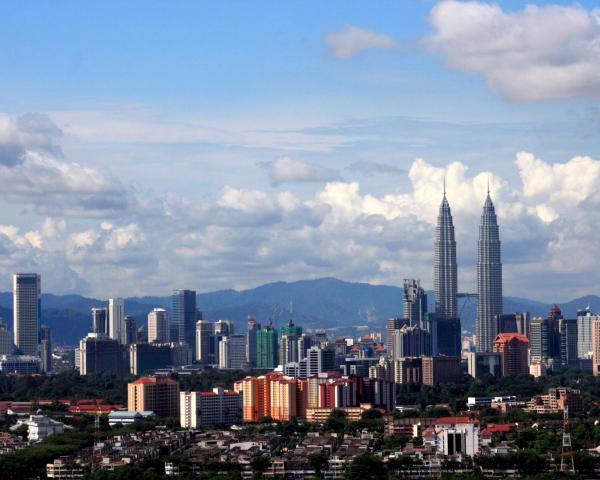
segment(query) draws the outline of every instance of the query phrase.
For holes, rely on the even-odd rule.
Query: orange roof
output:
[[[518,339],[520,341],[525,343],[529,343],[529,341],[526,336],[523,335],[518,333],[499,333],[496,337],[494,343],[498,342],[501,343],[505,343],[510,341],[514,339]]]
[[[160,383],[170,384],[174,384],[178,383],[174,380],[169,378],[161,377],[140,377],[140,378],[130,383],[135,384],[151,384]]]
[[[436,420],[435,424],[450,424],[479,423],[479,420],[475,419],[472,419],[468,417],[441,417]]]

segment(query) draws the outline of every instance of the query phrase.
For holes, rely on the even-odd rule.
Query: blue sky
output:
[[[48,278],[44,289],[57,292],[74,291],[93,295],[160,294],[175,288],[243,288],[269,281],[332,276],[354,281],[401,284],[402,278],[416,276],[431,285],[433,227],[443,175],[449,176],[450,199],[457,217],[462,290],[473,289],[476,233],[484,178],[491,177],[502,224],[506,292],[555,301],[600,289],[595,258],[583,254],[578,262],[568,261],[573,249],[593,252],[597,245],[593,231],[598,218],[583,217],[597,206],[600,152],[600,12],[593,2],[440,2],[415,0],[370,2],[3,2],[0,6],[0,112],[0,165],[7,188],[0,223],[0,288],[8,288],[11,271],[34,269]],[[120,292],[111,291],[114,278],[126,279]]]

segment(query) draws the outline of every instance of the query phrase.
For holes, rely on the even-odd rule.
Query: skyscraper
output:
[[[256,332],[257,338],[257,360],[256,367],[259,369],[273,369],[277,366],[278,360],[278,333],[276,329],[275,330],[271,324],[265,328]]]
[[[41,280],[40,275],[33,273],[16,273],[13,278],[13,332],[15,345],[21,355],[25,355],[38,356],[38,337],[41,313]]]
[[[92,332],[102,334],[108,334],[108,312],[106,308],[91,308],[92,324]]]
[[[502,314],[502,279],[501,246],[499,231],[495,209],[488,192],[483,208],[479,232],[477,274],[478,294],[476,330],[478,352],[492,352],[492,347],[498,331],[496,316]]]
[[[52,351],[51,332],[50,328],[46,325],[42,325],[40,329],[40,347],[41,370],[44,372],[48,372],[52,371]]]
[[[3,323],[2,319],[0,319],[0,356],[5,355],[12,355],[12,342],[9,328]]]
[[[455,235],[452,217],[450,207],[446,197],[445,188],[443,198],[439,210],[434,247],[434,279],[435,301],[435,310],[439,317],[444,318],[457,318],[457,271]]]
[[[137,339],[137,328],[135,320],[133,316],[129,315],[125,315],[123,321],[123,327],[121,331],[121,339],[120,343],[123,345],[129,345],[135,343]]]
[[[179,289],[173,291],[172,300],[172,313],[173,321],[178,327],[178,341],[182,343],[184,342],[188,344],[192,350],[192,356],[196,359],[196,344],[195,346],[196,332],[197,311],[196,300],[196,291],[192,290],[183,290]]]
[[[169,342],[169,318],[168,313],[165,309],[159,308],[154,308],[148,315],[148,342],[151,343],[155,342],[158,343],[162,343]]]
[[[212,322],[205,320],[198,320],[196,324],[196,354],[195,359],[203,365],[211,365],[217,363],[215,357],[215,353],[214,342],[214,328]]]
[[[251,366],[256,366],[257,347],[257,343],[256,336],[257,331],[261,329],[261,324],[255,321],[255,319],[251,317],[248,317],[247,324],[247,330],[246,353],[246,360]]]
[[[108,334],[110,338],[119,341],[121,340],[121,330],[125,328],[123,324],[124,320],[124,300],[121,298],[109,298],[108,317],[109,315],[108,321],[109,323]]]
[[[409,325],[414,326],[421,326],[424,316],[427,311],[427,297],[423,289],[420,285],[420,281],[415,279],[404,279],[404,292],[403,315],[404,318],[409,320]]]

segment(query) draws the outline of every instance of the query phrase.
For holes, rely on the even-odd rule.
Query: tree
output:
[[[342,433],[348,425],[347,416],[345,412],[338,409],[333,409],[323,426],[325,431],[332,431],[338,433]]]
[[[346,476],[347,480],[387,480],[387,470],[382,460],[377,456],[370,454],[362,454],[354,457],[350,465],[346,471]]]
[[[308,461],[310,466],[315,472],[319,476],[324,469],[328,467],[328,456],[323,452],[314,452],[308,456]]]
[[[271,466],[271,460],[269,457],[261,455],[262,456],[257,456],[252,458],[250,464],[254,472],[255,472],[261,475]]]

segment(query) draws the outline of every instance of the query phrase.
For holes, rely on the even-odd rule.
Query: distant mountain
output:
[[[233,320],[238,331],[245,331],[245,322],[248,315],[252,316],[265,326],[271,319],[276,326],[287,323],[290,318],[307,329],[324,328],[341,333],[354,331],[356,326],[366,326],[371,329],[383,329],[387,317],[402,315],[403,288],[362,283],[351,283],[331,278],[318,279],[293,282],[277,282],[242,291],[222,290],[198,295],[198,306],[202,311],[205,318],[210,320],[225,319]],[[43,322],[51,326],[55,344],[75,345],[90,329],[90,308],[106,306],[106,301],[75,295],[64,295],[42,294]],[[126,313],[134,316],[138,325],[145,325],[147,314],[154,307],[171,308],[171,297],[136,297],[124,299]],[[504,312],[528,311],[534,316],[547,314],[550,305],[535,301],[516,297],[504,297]],[[600,296],[590,295],[560,304],[564,315],[573,319],[577,310],[589,306],[594,311],[600,311]],[[463,329],[473,332],[476,312],[476,301],[472,299],[460,299],[459,308]],[[12,324],[12,293],[0,292],[0,316]],[[433,304],[433,294],[429,292],[429,303]]]

